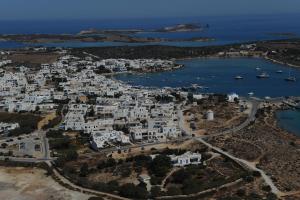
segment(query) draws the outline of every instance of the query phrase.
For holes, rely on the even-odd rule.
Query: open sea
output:
[[[291,14],[287,15],[231,16],[217,16],[185,18],[155,19],[134,19],[112,20],[70,20],[48,21],[0,21],[0,34],[76,34],[83,30],[94,28],[97,29],[142,29],[146,30],[145,32],[136,34],[137,37],[155,37],[179,39],[185,39],[197,37],[206,37],[215,38],[215,41],[205,42],[175,42],[147,43],[146,45],[151,45],[157,44],[179,46],[197,46],[218,45],[263,40],[285,39],[300,36],[300,14]],[[167,26],[179,24],[180,23],[199,23],[204,25],[209,24],[209,28],[199,32],[156,33],[146,31],[148,30],[158,29]],[[32,46],[61,47],[88,47],[111,46],[134,45],[145,45],[140,43],[99,42],[65,42],[63,43],[43,43],[31,45]],[[0,48],[15,48],[31,46],[27,44],[0,41]],[[290,33],[293,35],[283,35],[280,33]]]

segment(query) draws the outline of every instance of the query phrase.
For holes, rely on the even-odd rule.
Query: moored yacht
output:
[[[285,79],[286,81],[291,82],[296,82],[296,77],[292,76],[291,77],[291,73],[289,70],[289,76],[286,78]]]
[[[243,77],[238,75],[238,76],[235,77],[236,80],[240,80],[244,78]]]
[[[261,79],[265,79],[271,77],[265,72],[262,73],[256,76],[257,78]]]

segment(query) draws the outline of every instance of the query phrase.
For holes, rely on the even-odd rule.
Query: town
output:
[[[263,189],[260,195],[280,195],[279,190],[263,171],[246,161],[230,155],[220,148],[209,145],[206,141],[219,142],[216,138],[243,130],[260,118],[258,114],[273,105],[293,106],[297,99],[270,99],[246,98],[234,93],[226,94],[193,93],[197,85],[190,88],[154,88],[132,85],[115,79],[113,75],[121,73],[149,73],[174,70],[185,66],[177,64],[175,60],[151,59],[101,59],[97,56],[86,52],[75,56],[69,49],[34,48],[23,52],[1,51],[0,100],[0,158],[5,163],[47,163],[46,168],[51,171],[53,177],[74,190],[82,190],[93,195],[116,199],[137,197],[141,199],[149,197],[166,199],[176,197],[194,197],[237,184],[245,184],[248,189],[253,181],[258,181]],[[36,64],[28,63],[18,63],[16,57],[21,55],[24,59],[31,54],[37,57],[50,54],[54,58],[52,62]],[[218,56],[250,56],[242,52],[234,53],[234,48],[227,52],[218,52]],[[256,55],[254,44],[240,47],[246,48]],[[201,182],[196,178],[201,175]],[[216,195],[223,195],[217,191]],[[182,177],[186,182],[181,182]],[[71,180],[71,184],[66,180]]]

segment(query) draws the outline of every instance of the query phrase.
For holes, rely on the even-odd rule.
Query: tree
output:
[[[187,172],[185,171],[187,170],[181,169],[180,170],[174,173],[172,177],[174,183],[181,183],[186,180],[190,178],[191,176],[191,174]]]
[[[166,175],[168,173],[172,166],[171,164],[171,160],[168,156],[164,155],[157,155],[150,164],[149,169],[149,171],[155,175],[155,176],[162,177]]]
[[[76,150],[71,149],[67,151],[65,157],[66,155],[66,160],[68,161],[77,160],[78,156],[78,154]]]
[[[86,177],[87,176],[89,172],[89,168],[87,163],[85,163],[81,166],[80,171],[80,176],[82,177]]]
[[[40,111],[40,107],[38,106],[36,106],[35,111],[36,112]]]
[[[94,117],[95,116],[95,112],[93,107],[92,107],[88,114],[88,117]]]
[[[148,195],[148,192],[145,187],[137,186],[136,186],[132,183],[128,183],[121,186],[120,191],[120,195],[128,198],[141,199],[146,199]]]
[[[8,146],[7,143],[2,143],[1,146],[1,148],[5,148],[4,149]]]
[[[151,196],[153,197],[157,197],[162,195],[162,192],[159,186],[153,186],[151,189]]]
[[[187,96],[187,98],[189,102],[193,102],[193,93],[189,92]]]

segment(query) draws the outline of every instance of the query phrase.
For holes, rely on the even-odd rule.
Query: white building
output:
[[[228,102],[232,102],[231,103],[235,102],[235,99],[239,99],[239,95],[238,95],[235,93],[230,93],[232,94],[228,94],[227,97]]]
[[[178,156],[174,155],[169,156],[171,159],[171,163],[172,161],[173,166],[178,167],[183,167],[189,165],[197,165],[201,163],[201,154],[197,153],[193,153],[189,151],[183,154]]]
[[[6,123],[0,122],[0,133],[2,133],[8,131],[13,130],[20,127],[18,123]]]

